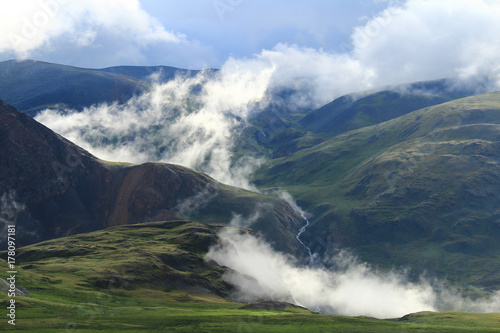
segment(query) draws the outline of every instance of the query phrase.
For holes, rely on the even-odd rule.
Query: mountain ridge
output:
[[[193,76],[200,72],[199,70],[190,70],[166,66],[117,66],[98,69],[84,68],[32,60],[10,60],[0,62],[0,98],[25,113],[34,116],[39,112],[47,108],[55,108],[60,109],[69,108],[79,110],[96,104],[117,102],[124,103],[132,97],[147,90],[151,84],[149,77],[153,74],[158,74],[157,79],[161,82],[169,81],[178,75],[185,76]]]
[[[107,162],[100,160],[4,102],[0,102],[0,186],[5,193],[15,193],[15,199],[27,207],[19,229],[21,242],[25,245],[43,240],[101,229],[109,226],[150,221],[178,219],[182,217],[196,216],[200,222],[224,224],[229,224],[235,214],[249,216],[260,210],[262,214],[253,226],[264,234],[271,243],[283,251],[301,255],[304,251],[296,240],[294,230],[298,230],[302,222],[301,217],[284,201],[219,183],[210,177],[185,167],[162,163],[148,163],[137,165]]]

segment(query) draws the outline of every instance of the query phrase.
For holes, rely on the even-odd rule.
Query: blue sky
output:
[[[156,16],[164,24],[175,31],[183,32],[192,39],[199,41],[213,49],[215,57],[221,61],[225,61],[228,56],[238,57],[247,57],[260,52],[264,49],[272,49],[277,43],[286,43],[315,48],[322,48],[326,50],[338,50],[350,42],[350,38],[353,28],[363,23],[366,18],[375,15],[386,7],[387,3],[365,0],[360,1],[328,0],[305,1],[301,0],[274,1],[264,0],[216,0],[183,2],[175,1],[144,0],[140,2],[144,9]]]

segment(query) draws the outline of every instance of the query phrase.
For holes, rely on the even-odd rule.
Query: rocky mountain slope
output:
[[[222,184],[205,175],[181,166],[159,163],[148,163],[141,165],[110,163],[98,159],[2,101],[0,107],[0,187],[2,191],[2,216],[8,216],[8,210],[25,206],[17,212],[20,246],[44,240],[101,229],[111,226],[152,221],[178,219],[182,217],[192,217],[201,222],[223,224],[228,224],[236,213],[244,217],[260,213],[253,227],[259,231],[280,250],[300,255],[304,250],[294,237],[303,222],[288,204],[283,201]]]

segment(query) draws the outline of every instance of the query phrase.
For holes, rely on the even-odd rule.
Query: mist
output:
[[[55,110],[44,110],[35,119],[104,160],[138,163],[153,162],[166,162],[183,165],[208,174],[224,183],[249,189],[255,189],[249,182],[249,177],[262,163],[262,158],[248,154],[236,158],[234,153],[238,129],[244,127],[251,111],[257,103],[264,106],[266,89],[272,69],[261,69],[255,70],[251,67],[235,72],[231,66],[215,76],[211,73],[202,72],[195,77],[179,77],[166,83],[160,83],[153,77],[150,91],[132,98],[124,104],[103,104],[86,108],[81,112],[70,110],[61,113]]]
[[[38,230],[39,226],[39,221],[38,221],[32,217],[24,202],[19,197],[16,191],[8,190],[0,194],[0,233],[3,235],[7,235],[7,225],[16,225],[16,233],[18,240],[16,243],[19,247],[26,243],[26,239],[30,239],[32,241],[40,241],[42,236],[33,230]],[[7,243],[7,237],[0,239],[0,247],[4,247]]]
[[[2,234],[6,234],[7,225],[12,224],[16,224],[19,214],[25,210],[25,205],[21,203],[16,200],[16,193],[13,191],[3,192],[0,198],[0,229],[2,232]]]
[[[461,296],[459,291],[444,287],[444,283],[422,279],[417,282],[410,282],[404,273],[396,271],[382,272],[358,260],[345,250],[328,261],[335,263],[335,271],[316,264],[314,267],[299,265],[296,260],[282,253],[274,251],[271,246],[261,239],[233,228],[228,228],[219,234],[220,244],[211,248],[205,257],[233,270],[222,276],[225,280],[236,286],[235,298],[239,301],[252,302],[263,300],[271,300],[289,302],[325,314],[353,316],[365,315],[380,318],[395,318],[421,311],[455,311],[478,312],[500,312],[500,292],[496,293],[486,300],[474,300]]]

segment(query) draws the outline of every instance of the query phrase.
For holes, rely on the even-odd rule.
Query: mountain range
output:
[[[459,80],[447,79],[393,86],[342,96],[315,110],[282,110],[287,93],[279,95],[264,109],[252,116],[238,137],[237,154],[259,153],[268,159],[252,177],[258,193],[223,184],[203,173],[178,165],[163,163],[135,164],[103,161],[31,118],[45,108],[81,110],[85,107],[106,102],[122,102],[149,89],[148,76],[160,70],[160,81],[165,82],[179,75],[193,76],[198,72],[162,66],[152,67],[121,66],[95,70],[31,61],[0,62],[0,146],[0,187],[2,191],[2,219],[15,209],[21,250],[19,257],[25,264],[25,274],[31,278],[48,278],[31,286],[40,290],[57,289],[58,302],[66,304],[69,290],[82,287],[80,298],[85,298],[93,287],[107,292],[117,285],[128,291],[118,297],[139,292],[139,299],[150,299],[149,290],[167,290],[177,297],[185,292],[188,302],[198,302],[200,297],[210,297],[210,304],[232,302],[231,292],[235,287],[222,278],[230,268],[202,260],[210,247],[220,243],[218,232],[225,226],[242,227],[238,232],[255,235],[270,243],[273,248],[307,262],[306,245],[317,261],[332,269],[336,266],[327,259],[347,250],[364,262],[386,271],[404,268],[413,282],[425,277],[442,279],[475,298],[500,290],[500,164],[500,92],[484,92],[487,85],[460,84]],[[301,236],[301,242],[295,237],[305,221],[298,210],[273,194],[282,190],[288,191],[304,211],[310,223]],[[120,251],[122,246],[142,254],[138,260],[131,260]],[[257,210],[258,215],[252,225],[234,225],[239,216],[250,219]],[[285,304],[274,304],[286,311],[302,312]],[[96,267],[92,274],[84,273],[90,267]],[[416,315],[405,320],[422,320]]]
[[[312,225],[304,234],[311,248],[318,247],[318,251],[327,252],[337,248],[352,248],[366,261],[389,267],[393,265],[412,268],[419,272],[427,270],[454,281],[497,290],[500,281],[499,250],[496,240],[500,232],[498,214],[500,176],[498,162],[500,93],[490,93],[459,99],[414,111],[388,121],[354,130],[326,139],[319,144],[270,161],[255,177],[255,182],[262,188],[286,187],[312,215]],[[327,249],[317,242],[318,235],[331,240]],[[297,147],[305,137],[295,139]]]
[[[123,103],[135,95],[145,91],[151,84],[151,74],[159,73],[154,80],[162,83],[172,79],[177,75],[186,76],[196,75],[200,71],[183,69],[166,66],[147,66],[143,67],[131,66],[118,66],[99,69],[90,69],[31,60],[12,60],[0,62],[0,99],[22,111],[32,116],[47,108],[63,108],[81,109],[95,104],[116,102]]]

